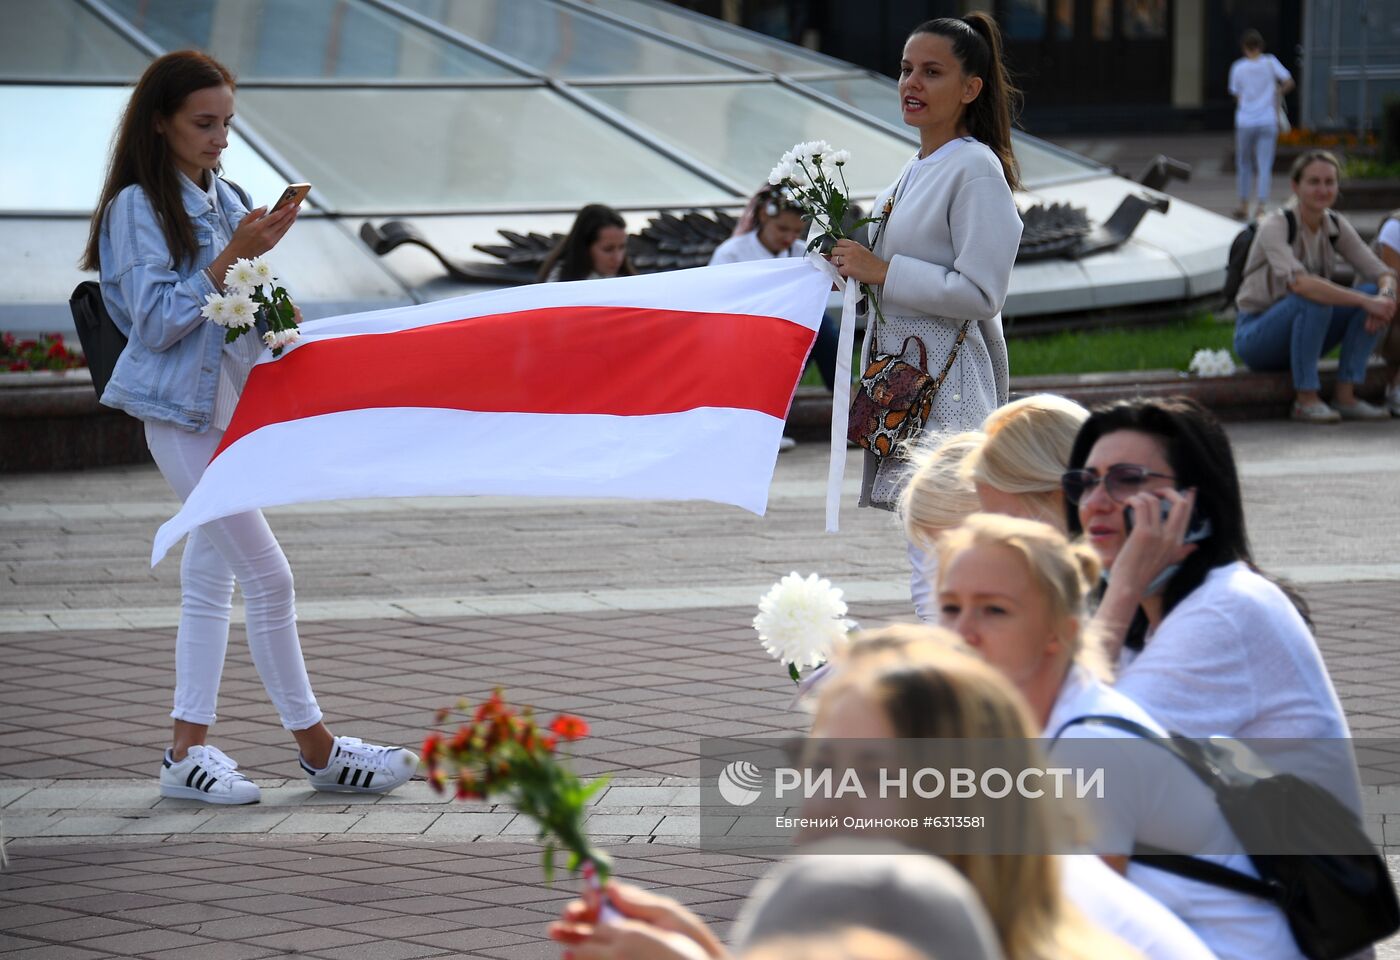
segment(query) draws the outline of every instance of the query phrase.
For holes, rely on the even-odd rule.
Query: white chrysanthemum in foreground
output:
[[[227,298],[219,294],[207,294],[205,303],[200,312],[207,319],[220,326],[228,326],[229,315]]]
[[[232,328],[247,328],[254,325],[258,306],[247,293],[241,292],[225,296],[227,315],[226,325]]]
[[[815,573],[804,579],[795,571],[777,582],[759,602],[759,612],[752,622],[766,650],[783,664],[799,667],[815,667],[827,661],[835,648],[843,642],[855,622],[844,618],[848,608],[840,591]]]
[[[250,262],[250,269],[255,282],[258,286],[275,284],[276,277],[267,261],[261,257],[255,257]]]
[[[1188,369],[1191,373],[1201,377],[1208,377],[1229,376],[1236,372],[1236,367],[1230,352],[1224,349],[1216,350],[1202,349],[1195,352]]]
[[[850,155],[849,151],[843,149],[833,151],[826,159],[828,162],[837,166],[842,166],[850,160]]]
[[[251,260],[241,258],[236,260],[228,269],[225,275],[224,282],[226,289],[231,293],[236,292],[249,291],[259,284],[253,265]]]

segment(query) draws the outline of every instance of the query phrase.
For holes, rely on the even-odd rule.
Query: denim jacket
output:
[[[99,240],[101,293],[112,319],[129,339],[101,399],[103,404],[123,410],[138,419],[168,422],[199,434],[208,430],[212,420],[225,330],[201,316],[206,296],[217,291],[203,270],[226,245],[220,241],[219,212],[213,209],[205,192],[181,177],[183,206],[191,221],[198,250],[193,261],[174,265],[157,215],[140,185],[126,186],[108,206]],[[230,236],[248,212],[237,192],[221,179],[215,182],[221,207],[227,218],[227,232]]]

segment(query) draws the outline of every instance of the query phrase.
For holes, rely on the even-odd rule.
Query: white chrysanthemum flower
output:
[[[263,341],[268,348],[278,348],[280,345],[278,338],[278,331],[269,330],[262,334]]]
[[[282,335],[282,346],[288,346],[297,342],[300,338],[300,334],[299,329],[293,327],[281,331]]]
[[[257,311],[257,305],[246,292],[239,292],[225,297],[228,320],[226,326],[245,329],[254,325]]]
[[[850,154],[848,150],[834,150],[827,158],[828,162],[837,166],[842,166],[850,161]]]
[[[782,184],[792,178],[793,168],[791,161],[784,158],[771,171],[768,178],[768,183],[775,186]]]
[[[803,667],[815,667],[827,661],[836,647],[844,642],[848,631],[856,625],[845,617],[847,607],[841,591],[814,573],[805,579],[794,571],[776,583],[759,602],[759,612],[752,622],[765,649],[782,663]]]
[[[201,309],[201,314],[207,319],[220,326],[229,326],[228,299],[221,294],[208,294],[205,304]]]
[[[1194,354],[1189,366],[1189,372],[1197,376],[1205,377],[1231,376],[1237,371],[1233,358],[1228,350],[1222,349],[1217,350],[1201,349]]]
[[[228,269],[225,275],[224,282],[226,290],[232,293],[250,291],[259,284],[251,260],[239,258]]]
[[[275,284],[276,277],[267,261],[262,257],[257,257],[249,261],[251,272],[255,283],[261,286],[266,285],[270,286]]]

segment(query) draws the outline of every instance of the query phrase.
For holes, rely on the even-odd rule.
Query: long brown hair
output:
[[[602,204],[590,204],[580,209],[568,234],[551,252],[542,263],[537,279],[542,282],[548,280],[557,265],[560,269],[559,280],[570,281],[587,279],[594,271],[590,250],[602,229],[612,226],[626,231],[626,220],[612,208]],[[637,271],[625,254],[617,276],[633,276]]]
[[[999,157],[1008,185],[1013,189],[1020,189],[1019,168],[1012,149],[1011,128],[1020,105],[1020,91],[1011,83],[1004,61],[1001,34],[995,20],[988,13],[977,11],[960,18],[940,18],[927,21],[916,27],[911,34],[928,33],[948,38],[965,75],[983,78],[983,87],[978,96],[965,107],[964,122],[969,134],[988,146]]]
[[[164,137],[156,132],[156,119],[173,117],[193,91],[218,86],[236,87],[233,76],[223,65],[200,51],[184,50],[163,55],[150,64],[137,83],[121,119],[109,163],[108,172],[91,223],[89,239],[80,265],[83,270],[100,270],[99,240],[104,216],[110,203],[123,188],[136,183],[144,190],[161,223],[173,264],[192,260],[199,251],[181,197],[180,177]]]

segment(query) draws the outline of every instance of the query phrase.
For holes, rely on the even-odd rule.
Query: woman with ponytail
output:
[[[1000,317],[1023,226],[1011,192],[1020,185],[1011,145],[1011,120],[1016,92],[1007,79],[996,21],[982,12],[963,17],[930,20],[916,27],[904,45],[899,87],[904,122],[919,131],[920,149],[874,205],[880,222],[872,226],[872,249],[846,239],[833,246],[832,261],[842,275],[874,286],[880,314],[871,311],[863,355],[900,354],[911,336],[921,341],[934,376],[954,353],[953,363],[937,395],[926,430],[934,435],[977,429],[990,412],[1008,399],[1009,365]],[[879,459],[867,452],[860,505],[894,508],[908,467],[896,455]],[[919,353],[912,343],[902,359],[919,364]]]

